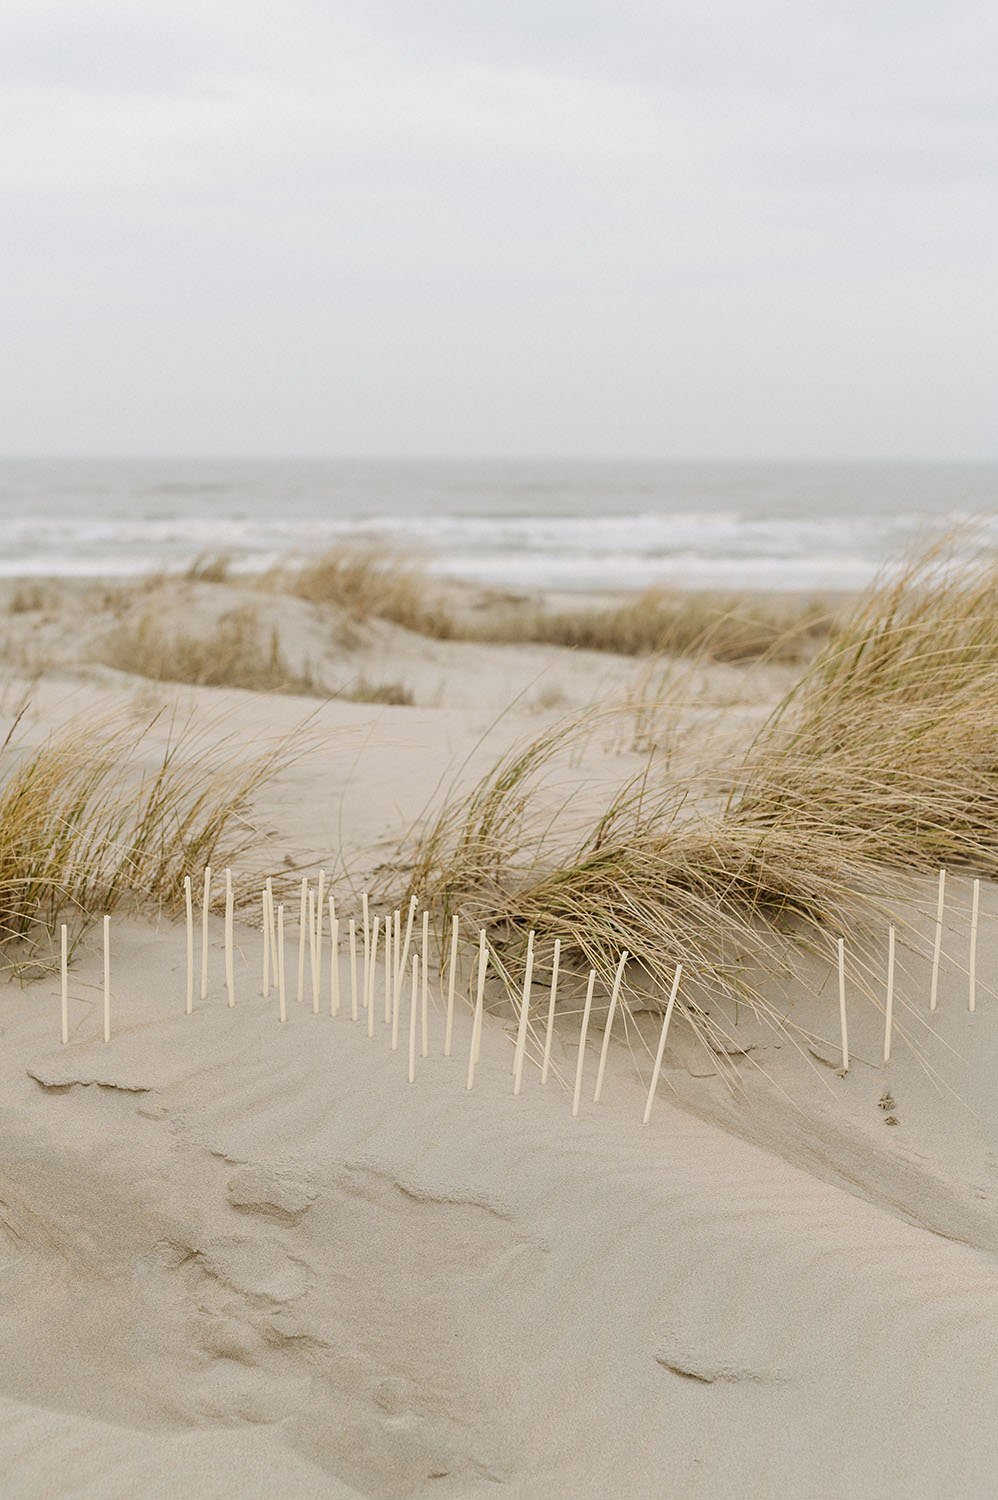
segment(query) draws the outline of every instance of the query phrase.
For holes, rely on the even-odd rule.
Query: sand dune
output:
[[[555,1034],[556,1077],[543,1090],[531,1061],[520,1098],[511,1090],[512,1021],[490,1014],[474,1091],[465,1088],[470,1016],[461,1003],[453,1058],[443,1059],[439,997],[413,1085],[378,1013],[375,1033],[292,1000],[288,1025],[259,993],[260,935],[247,918],[238,926],[237,1006],[225,1006],[219,924],[213,932],[211,995],[184,1016],[184,933],[169,920],[114,918],[113,1040],[100,1041],[100,945],[89,937],[73,966],[70,1046],[58,1045],[58,992],[50,979],[6,987],[0,1052],[1,1492],[13,1500],[155,1496],[522,1496],[526,1500],[685,1496],[699,1500],[990,1497],[996,1492],[992,1413],[998,1332],[994,979],[998,947],[998,886],[984,886],[977,1014],[966,1010],[966,890],[954,880],[938,1012],[928,1017],[926,960],[905,947],[900,962],[895,1057],[881,1067],[882,1013],[868,998],[850,997],[854,1066],[838,1076],[832,968],[813,960],[797,973],[789,1034],[768,1030],[742,1015],[728,1058],[711,1053],[678,1016],[651,1125],[640,1125],[658,1017],[640,1014],[617,1033],[601,1105],[590,1099],[601,1032],[595,1027],[581,1118],[569,1114],[578,1020],[569,1004]],[[394,630],[377,636],[395,672],[418,687],[413,709],[332,702],[319,709],[317,746],[254,809],[262,865],[326,860],[346,908],[352,899],[340,860],[366,879],[442,779],[464,761],[469,776],[546,713],[529,695],[541,663],[577,707],[596,686],[594,661],[581,654],[422,641]],[[26,727],[33,740],[80,705],[179,702],[218,716],[247,743],[300,721],[303,699],[138,683],[92,665],[81,648],[35,682]],[[709,689],[751,716],[765,711],[767,687],[720,668]],[[594,740],[587,772],[610,781],[642,756],[605,738]],[[483,749],[478,741],[509,689],[529,691]],[[933,893],[917,887],[904,917],[924,932]],[[599,659],[620,688],[636,665]],[[418,701],[436,673],[446,684],[438,702]]]

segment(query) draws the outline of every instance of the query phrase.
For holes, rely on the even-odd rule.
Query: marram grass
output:
[[[631,954],[628,993],[662,998],[681,960],[688,1014],[707,1036],[717,1031],[717,1000],[738,1000],[778,1023],[751,976],[773,974],[803,948],[831,956],[835,935],[846,932],[859,970],[869,963],[868,937],[911,873],[946,864],[990,875],[998,868],[998,567],[990,554],[956,564],[946,548],[935,548],[870,589],[840,621],[831,639],[748,747],[685,775],[670,775],[654,757],[642,778],[618,788],[581,828],[573,796],[553,812],[550,788],[573,743],[592,733],[592,723],[563,724],[504,757],[471,793],[450,802],[416,840],[409,888],[450,915],[459,911],[471,927],[485,923],[511,988],[519,982],[527,933],[535,929],[541,949],[561,937],[566,965],[581,973],[593,966],[608,985],[621,950]]]
[[[24,720],[15,722],[3,745],[0,778],[0,947],[10,961],[46,941],[60,919],[68,922],[74,932],[118,907],[178,909],[183,901],[183,876],[208,864],[231,864],[256,841],[245,814],[256,791],[301,752],[286,739],[256,754],[240,754],[231,738],[157,716],[142,725],[124,717],[74,719],[33,748],[23,744]]]

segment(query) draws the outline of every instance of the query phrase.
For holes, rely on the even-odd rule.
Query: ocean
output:
[[[998,545],[998,464],[777,463],[369,462],[285,460],[6,460],[0,460],[0,573],[7,575],[124,575],[151,570],[182,570],[198,557],[225,554],[235,569],[258,569],[289,557],[308,557],[343,542],[374,542],[423,556],[432,572],[501,587],[581,589],[642,587],[659,583],[695,587],[803,590],[859,587],[920,535],[985,512],[987,534]]]

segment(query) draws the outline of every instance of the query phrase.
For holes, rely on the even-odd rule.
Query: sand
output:
[[[412,1084],[379,1016],[375,1032],[292,1001],[286,1027],[259,992],[260,935],[245,913],[237,928],[237,1007],[226,1007],[220,919],[213,924],[210,998],[184,1016],[184,930],[168,920],[115,917],[113,1037],[101,1042],[99,934],[92,934],[73,969],[71,1045],[60,1047],[57,983],[7,985],[0,1020],[1,1491],[5,1497],[481,1496],[766,1498],[993,1496],[998,1488],[993,1432],[998,1318],[995,1080],[998,887],[983,887],[977,1013],[967,1014],[967,887],[953,881],[938,1012],[930,1016],[925,958],[900,952],[895,1057],[883,1068],[880,1011],[851,995],[852,1068],[837,1073],[835,973],[815,960],[797,979],[790,1036],[740,1018],[734,1057],[714,1057],[678,1013],[650,1126],[640,1124],[659,1020],[643,1014],[612,1043],[602,1103],[591,1103],[602,1031],[593,1025],[581,1117],[570,1118],[578,1014],[560,1018],[549,1085],[529,1059],[520,1096],[512,1097],[513,1016],[488,1015],[474,1091],[465,1088],[471,1013],[459,1005],[453,1058],[443,1058],[439,985],[434,972],[430,1051]],[[522,734],[637,679],[638,664],[562,651],[425,641],[380,625],[340,655],[344,670],[406,681],[416,705],[384,707],[145,684],[94,665],[87,652],[108,622],[81,589],[32,625],[27,611],[8,620],[8,655],[34,643],[47,657],[25,723],[29,742],[82,706],[135,711],[176,701],[252,743],[315,713],[312,751],[263,794],[254,814],[262,865],[325,863],[345,911],[354,899],[343,866],[365,882],[444,778],[473,775]],[[763,713],[779,681],[724,667],[701,687],[734,725]],[[625,739],[595,738],[585,769],[591,795],[643,758]],[[224,590],[166,586],[177,616],[203,627]],[[903,915],[931,912],[934,891],[925,886]]]

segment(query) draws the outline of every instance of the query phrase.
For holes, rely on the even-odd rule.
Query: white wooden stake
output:
[[[362,996],[362,1003],[365,1008],[368,1003],[370,984],[371,961],[370,940],[369,901],[368,894],[365,890],[362,896],[363,959]]]
[[[561,938],[555,940],[553,958],[551,983],[541,1076],[541,1083],[546,1084],[549,1075],[556,1001],[560,962]]]
[[[321,986],[321,961],[319,943],[319,934],[322,925],[317,906],[319,891],[313,892],[310,887],[308,895],[309,963],[313,1013],[318,1015]]]
[[[648,1125],[655,1098],[672,1014],[682,975],[682,965],[678,964],[664,1017],[655,1059],[652,1077],[643,1115],[642,1124]]]
[[[485,981],[488,959],[488,951],[486,929],[482,928],[480,932],[476,997],[468,1066],[467,1089],[472,1090],[480,1045],[483,1015]]]
[[[312,1014],[319,1015],[319,960],[316,942],[316,894],[310,888],[308,892],[308,917],[310,964],[310,973],[312,993]]]
[[[518,1096],[521,1090],[530,1001],[534,956],[535,933],[532,929],[528,935],[528,941],[523,985],[513,1064],[514,1082],[513,1090],[514,1096]]]
[[[187,981],[186,986],[186,1014],[190,1015],[193,1010],[194,982],[194,928],[192,882],[189,874],[184,881],[185,900],[186,934]]]
[[[356,1022],[358,1018],[358,960],[356,940],[356,923],[354,918],[350,918],[348,925],[348,944],[350,971],[351,1009],[351,1020]]]
[[[270,928],[268,908],[268,893],[265,885],[262,894],[262,941],[263,947],[262,966],[261,993],[265,998],[269,995],[270,985]]]
[[[61,924],[60,945],[61,1012],[61,1038],[62,1044],[68,1044],[68,930],[66,924]]]
[[[414,916],[417,903],[417,898],[413,895],[410,899],[405,934],[401,947],[396,956],[396,996],[395,1003],[397,1009],[401,1003],[401,990],[407,970],[409,953]]]
[[[317,982],[321,1000],[321,981],[325,907],[325,892],[326,874],[325,870],[320,868],[318,876],[316,898],[315,966],[315,970],[318,976]]]
[[[590,969],[587,990],[580,1030],[579,1047],[572,1107],[572,1116],[577,1117],[579,1112],[584,1066],[586,1041],[596,977],[596,969]]]
[[[296,998],[299,1003],[304,999],[306,927],[308,879],[304,877],[301,882],[300,893],[298,957]]]
[[[374,1031],[375,1008],[374,999],[374,986],[378,947],[380,922],[380,917],[375,914],[371,937],[369,975],[369,986],[367,998],[367,1031],[368,1037],[373,1037]]]
[[[400,962],[401,954],[401,914],[397,908],[394,913],[393,922],[394,933],[393,942],[392,1006],[392,1019],[394,1027],[399,1007],[399,1002],[401,978]],[[393,1040],[393,1048],[397,1042]]]
[[[844,939],[840,937],[837,942],[838,976],[842,1063],[842,1073],[847,1072],[849,1067],[848,1029],[847,1023],[845,981],[845,948]]]
[[[425,1058],[428,1054],[428,1018],[429,984],[428,977],[429,967],[428,963],[429,943],[429,911],[425,908],[422,919],[421,995],[421,1056]]]
[[[209,944],[208,915],[210,902],[211,880],[211,866],[206,866],[204,871],[202,901],[202,927],[200,996],[203,1001],[208,995],[208,956]]]
[[[895,929],[894,924],[890,924],[888,938],[887,980],[886,989],[885,1012],[885,1030],[883,1056],[884,1064],[890,1062],[891,1052],[895,965]]]
[[[287,1016],[286,993],[284,903],[278,903],[276,919],[277,933],[277,983],[279,1002],[279,1019],[281,1024],[286,1023]]]
[[[103,919],[103,958],[104,964],[103,1021],[104,1039],[105,1043],[110,1041],[110,916],[106,914]]]
[[[329,896],[330,936],[330,1017],[336,1017],[340,1006],[339,961],[339,922],[334,913],[335,909],[333,899]]]
[[[225,874],[226,899],[225,916],[225,946],[226,982],[229,1008],[235,1006],[234,955],[234,895],[231,868],[226,867]]]
[[[384,995],[384,1024],[390,1027],[392,1014],[392,1001],[394,981],[394,965],[392,935],[392,921],[391,914],[386,914],[384,926],[385,940],[385,957],[384,964],[385,972]]]
[[[626,950],[620,956],[613,984],[610,1004],[604,1032],[594,1093],[594,1102],[600,1102],[613,1023],[620,993],[625,966],[629,955]]]
[[[418,953],[413,955],[409,1027],[409,1043],[408,1080],[410,1084],[415,1081],[416,1054],[416,1038],[418,999],[420,960]]]
[[[938,980],[941,954],[945,897],[946,873],[945,868],[941,868],[939,874],[936,917],[933,954],[930,999],[930,1011],[934,1011],[937,1007]]]
[[[277,946],[277,931],[276,906],[272,888],[268,879],[268,914],[270,930],[271,970],[271,982],[275,990],[277,983],[277,970],[276,966]]]
[[[400,998],[400,978],[398,966],[400,934],[400,915],[397,910],[394,915],[394,960],[395,968],[393,976],[392,995],[391,1050],[398,1050],[401,1003]]]
[[[968,970],[968,1011],[972,1012],[976,1011],[976,954],[980,899],[980,879],[974,879],[973,886],[970,940]]]
[[[455,995],[457,959],[459,936],[459,917],[455,914],[452,918],[452,931],[448,970],[448,991],[444,1043],[444,1056],[448,1058],[451,1054]]]

